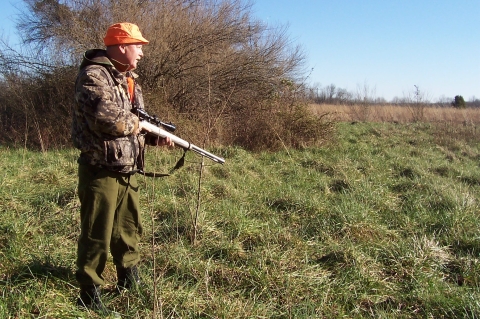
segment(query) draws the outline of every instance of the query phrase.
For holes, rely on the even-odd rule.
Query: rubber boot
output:
[[[138,287],[141,283],[141,282],[138,271],[138,267],[136,265],[129,268],[120,267],[116,267],[118,283],[117,281],[117,288],[120,292],[124,290],[131,289],[135,287]]]
[[[108,313],[107,309],[104,305],[101,300],[101,295],[100,286],[92,285],[80,285],[80,295],[77,301],[77,305],[82,308],[90,309],[91,310],[102,313]]]

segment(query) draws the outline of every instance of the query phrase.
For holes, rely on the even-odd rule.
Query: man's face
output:
[[[124,61],[120,61],[123,63],[128,64],[130,65],[128,70],[132,70],[137,68],[138,61],[143,57],[142,45],[140,44],[131,44],[127,45],[123,45],[123,51]]]

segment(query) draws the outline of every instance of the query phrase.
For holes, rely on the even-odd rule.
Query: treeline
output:
[[[19,16],[17,28],[23,39],[22,50],[15,50],[4,39],[0,46],[0,116],[1,144],[45,148],[70,146],[70,112],[73,101],[74,81],[83,52],[92,48],[102,48],[104,32],[113,22],[126,21],[138,24],[145,37],[151,41],[144,49],[145,56],[140,63],[137,71],[140,75],[148,111],[167,121],[174,121],[179,128],[178,133],[198,145],[220,144],[225,145],[237,145],[250,149],[275,149],[287,146],[298,147],[320,140],[331,129],[331,124],[323,118],[314,117],[306,110],[302,83],[304,56],[299,47],[293,47],[283,28],[273,28],[252,18],[251,6],[240,0],[222,0],[218,1],[200,0],[111,1],[93,0],[26,0],[26,11]]]
[[[472,97],[467,102],[461,94],[454,97],[441,97],[434,101],[430,100],[425,92],[422,91],[418,86],[414,85],[411,92],[402,97],[395,97],[389,101],[382,97],[377,97],[374,88],[370,88],[367,84],[357,87],[357,91],[349,91],[346,89],[337,87],[334,83],[323,87],[317,85],[307,88],[305,92],[305,98],[317,104],[346,105],[359,105],[363,104],[374,105],[385,105],[412,106],[412,104],[420,104],[441,107],[452,107],[463,108],[467,107],[476,108],[480,108],[480,99]]]

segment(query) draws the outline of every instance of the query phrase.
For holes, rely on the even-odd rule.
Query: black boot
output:
[[[77,301],[77,305],[80,307],[103,313],[107,313],[108,311],[106,307],[103,304],[101,300],[101,294],[100,287],[95,285],[80,285],[80,295]]]
[[[118,282],[117,285],[117,289],[120,291],[128,289],[130,289],[136,286],[138,287],[141,283],[141,282],[138,271],[138,267],[136,265],[129,268],[120,267],[118,266],[116,267],[117,273]]]

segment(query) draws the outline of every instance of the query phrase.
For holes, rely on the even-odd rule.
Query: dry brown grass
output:
[[[405,106],[383,105],[353,105],[355,106],[343,105],[311,104],[309,106],[314,113],[319,115],[326,113],[333,114],[338,121],[356,122],[360,121],[406,123],[422,121],[423,122],[461,124],[467,126],[476,126],[480,124],[480,109],[469,108],[463,109],[459,109],[451,107],[417,107]]]

